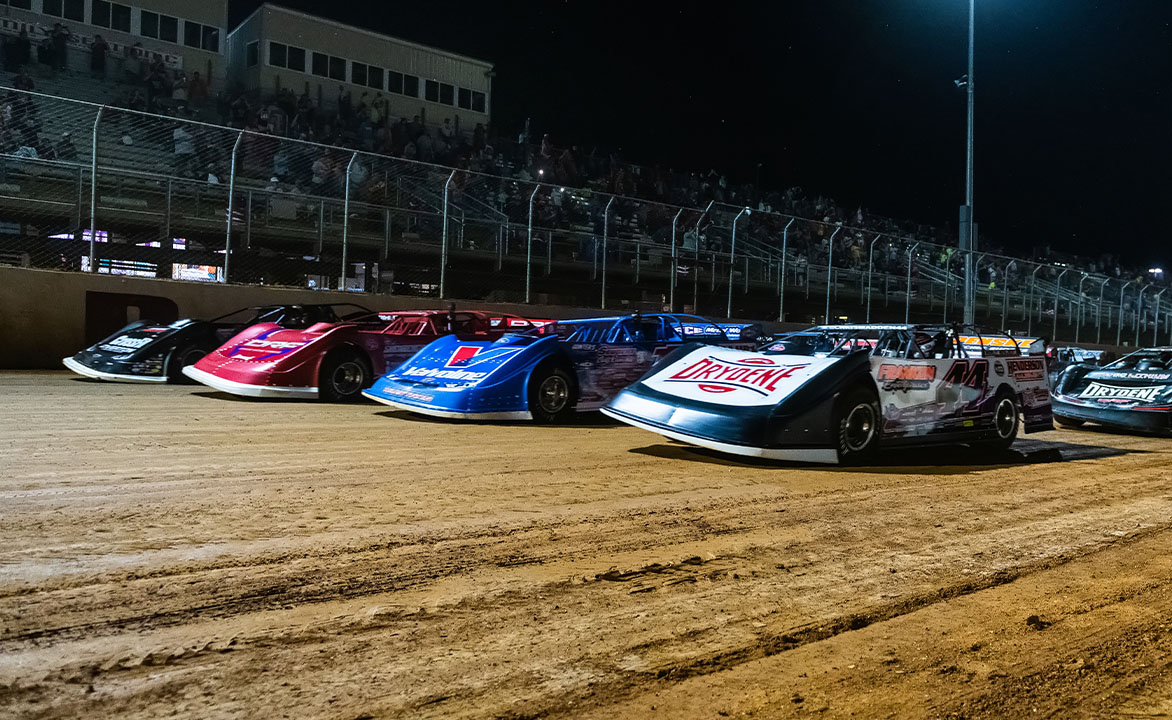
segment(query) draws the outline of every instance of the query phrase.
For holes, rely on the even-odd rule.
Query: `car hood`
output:
[[[197,322],[190,319],[184,319],[168,324],[146,323],[134,323],[82,352],[94,355],[127,356],[148,352],[163,341],[172,339],[186,328]]]
[[[506,335],[494,341],[468,341],[449,335],[433,341],[397,368],[383,376],[384,381],[401,381],[451,389],[474,388],[487,382],[521,356],[524,351],[540,343],[556,342],[556,336],[543,338],[524,335]]]

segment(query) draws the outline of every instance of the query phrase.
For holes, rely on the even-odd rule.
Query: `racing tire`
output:
[[[868,461],[874,457],[878,449],[881,419],[881,411],[878,398],[874,391],[863,387],[855,387],[842,395],[836,403],[832,429],[836,444],[837,456],[840,464],[849,465],[861,464]]]
[[[533,419],[538,422],[546,424],[565,423],[574,417],[577,391],[574,379],[565,368],[556,365],[538,368],[530,378],[528,386],[528,406]]]
[[[1054,414],[1053,419],[1058,426],[1064,428],[1076,428],[1081,426],[1086,422],[1083,419],[1075,418]]]
[[[167,361],[166,371],[169,383],[195,384],[196,382],[183,374],[183,368],[195,364],[207,354],[207,349],[195,345],[185,345],[173,350]]]
[[[354,402],[361,399],[363,390],[373,382],[372,372],[365,359],[355,352],[343,351],[327,355],[322,364],[319,374],[319,398],[328,402]]]
[[[980,444],[981,446],[993,449],[1004,450],[1012,446],[1018,435],[1020,411],[1016,397],[1010,392],[1003,389],[995,396],[993,415],[993,426],[994,438]]]

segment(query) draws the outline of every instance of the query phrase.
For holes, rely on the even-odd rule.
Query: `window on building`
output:
[[[269,65],[282,68],[287,67],[287,56],[288,46],[280,43],[270,41],[269,46]]]
[[[432,102],[439,102],[439,85],[438,81],[430,80],[425,80],[425,94],[424,96],[425,100]]]
[[[178,19],[174,17],[163,15],[159,15],[159,34],[158,39],[173,43],[178,43]]]
[[[387,70],[387,83],[386,88],[390,93],[403,94],[404,92],[404,78],[403,74],[393,71]]]
[[[462,109],[471,109],[471,90],[464,88],[459,88],[458,93],[458,107]]]
[[[328,77],[328,56],[321,53],[314,52],[312,55],[312,74],[324,77]]]
[[[368,66],[367,77],[367,84],[369,87],[381,90],[384,89],[383,79],[384,75],[384,70],[381,68],[373,66]]]
[[[351,61],[351,78],[350,82],[359,85],[366,85],[367,81],[367,67],[365,64]]]
[[[346,61],[341,58],[331,56],[329,59],[329,76],[331,79],[344,82],[346,78]]]
[[[111,29],[129,33],[131,22],[131,7],[115,3],[111,3]]]
[[[140,13],[140,35],[151,38],[158,38],[159,34],[159,14],[143,10]]]
[[[259,64],[259,41],[253,41],[246,44],[246,52],[245,65],[250,68]]]
[[[454,90],[454,86],[441,82],[439,92],[440,102],[447,105],[455,105]]]
[[[471,109],[476,112],[485,113],[486,111],[486,95],[482,92],[472,91],[472,105]]]
[[[403,94],[409,97],[419,98],[419,77],[412,75],[403,75]]]
[[[93,0],[91,11],[91,24],[101,27],[110,28],[110,3],[103,0]]]
[[[294,70],[301,72],[305,72],[305,49],[289,46],[288,49],[288,58],[287,69]]]
[[[219,52],[219,29],[212,26],[208,26],[185,20],[183,44],[189,47],[214,52]]]
[[[44,0],[42,8],[44,14],[62,18],[77,22],[84,22],[84,0]]]
[[[31,0],[6,0],[3,4],[13,8],[28,10],[31,10]]]

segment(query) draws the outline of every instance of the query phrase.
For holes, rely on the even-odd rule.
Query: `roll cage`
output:
[[[823,326],[785,335],[764,346],[760,351],[766,354],[784,354],[822,357],[843,356],[857,352],[868,352],[882,357],[917,360],[981,357],[989,356],[993,341],[1006,342],[999,348],[1010,352],[998,354],[1021,355],[1021,343],[1007,335],[983,336],[976,330],[964,332],[957,327],[912,325],[862,325],[858,326]]]

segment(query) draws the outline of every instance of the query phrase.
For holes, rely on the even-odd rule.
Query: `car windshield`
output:
[[[1133,370],[1141,372],[1160,371],[1172,369],[1172,351],[1166,350],[1141,350],[1126,356],[1107,366],[1108,369],[1119,370]]]
[[[823,332],[802,332],[780,337],[763,348],[764,353],[823,357],[844,355],[861,350],[871,351],[874,347],[876,341],[855,334]]]

